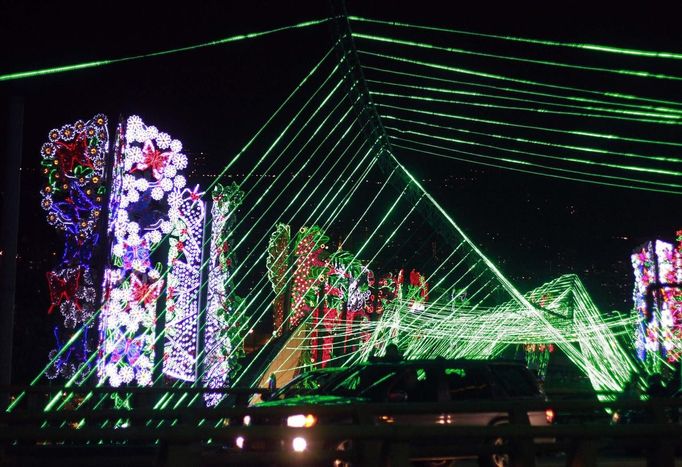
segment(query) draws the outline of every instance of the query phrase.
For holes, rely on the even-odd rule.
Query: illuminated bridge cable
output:
[[[647,78],[652,78],[665,80],[682,81],[682,77],[660,73],[656,73],[645,71],[622,69],[615,69],[582,65],[575,65],[567,63],[545,60],[530,59],[516,56],[504,55],[473,51],[459,48],[440,46],[428,43],[412,41],[376,35],[366,34],[354,32],[353,37],[357,39],[362,39],[366,40],[429,50],[433,50],[455,54],[466,55],[496,59],[529,64],[549,66],[560,68],[594,72],[611,73],[630,77]]]
[[[676,147],[682,147],[682,143],[671,141],[652,140],[641,138],[635,138],[612,134],[607,134],[577,130],[567,130],[531,125],[527,125],[488,119],[477,118],[460,115],[424,110],[382,103],[381,107],[435,117],[442,117],[447,119],[473,122],[505,127],[526,129],[559,134],[578,136],[582,136],[601,139],[667,146]]]
[[[517,78],[491,73],[484,72],[419,60],[412,59],[362,50],[358,50],[358,54],[375,57],[402,63],[407,63],[413,65],[454,73],[502,81],[511,82],[518,84],[572,92],[583,93],[621,100],[632,101],[637,101],[654,104],[660,104],[668,106],[677,107],[682,106],[682,102],[649,98],[622,93],[593,90],[553,84]]]
[[[617,120],[628,121],[666,125],[678,125],[682,124],[682,115],[665,115],[652,118],[594,113],[587,111],[578,112],[540,107],[529,107],[509,106],[497,104],[472,101],[464,101],[426,96],[411,95],[387,92],[383,91],[369,91],[374,95],[432,102],[498,109],[523,111],[549,114]],[[501,96],[493,96],[479,93],[475,93],[463,91],[445,90],[440,90],[436,89],[436,91],[470,96],[473,97],[483,97],[502,100],[512,100],[517,102],[530,103],[536,102],[528,99],[513,98]],[[568,107],[575,107],[565,105],[543,102],[542,105]],[[391,83],[383,83],[396,86],[410,87],[411,86]],[[421,88],[421,90],[433,90],[436,88]]]
[[[372,240],[374,236],[380,232],[380,228],[389,216],[397,204],[401,196],[395,200],[394,204],[386,213],[381,221],[376,226],[372,228],[372,232],[369,236],[365,243],[365,245]],[[307,335],[303,339],[307,341],[310,339],[314,332],[316,332],[322,324],[322,320],[319,320],[316,326],[312,327],[307,330]],[[359,177],[357,181],[355,190],[361,184],[363,179],[365,179],[372,168],[373,164],[368,167],[364,174]],[[352,194],[341,204],[341,209],[343,209],[353,197]],[[388,243],[390,239],[386,239],[382,244],[376,254],[378,254]],[[354,254],[352,262],[359,259],[359,254],[362,248]],[[284,365],[288,365],[285,360],[276,370],[275,368],[275,373],[281,370]],[[389,178],[393,175],[389,175],[389,176],[384,182],[381,190],[383,190],[383,187],[387,185],[388,178]],[[319,297],[316,307],[320,305],[323,298]],[[310,315],[306,317],[306,321],[310,321],[311,317]],[[407,219],[404,217],[400,225]],[[369,267],[371,260],[370,261],[365,267]],[[261,380],[264,376],[262,373],[260,377]],[[370,204],[373,204],[377,197],[376,195],[374,201]],[[373,158],[373,162],[377,159]],[[321,230],[325,231],[325,227]],[[310,347],[309,343],[306,347]],[[303,323],[298,327],[303,326]]]
[[[579,49],[594,52],[602,52],[606,53],[640,57],[665,59],[682,60],[682,54],[671,52],[660,52],[618,47],[605,45],[591,44],[534,39],[503,35],[490,34],[446,28],[405,23],[393,21],[386,21],[355,16],[349,16],[349,20],[353,21],[385,25],[392,26],[398,28],[408,28],[429,31],[450,33],[460,35],[492,39],[545,46]]]
[[[157,57],[196,50],[204,48],[218,46],[249,39],[257,38],[275,33],[289,30],[300,29],[324,24],[336,18],[326,18],[323,19],[307,21],[268,30],[245,34],[241,34],[203,43],[167,50],[148,53],[125,57],[92,61],[69,65],[28,71],[8,73],[0,75],[0,82],[37,77],[80,70]]]
[[[309,196],[311,196],[314,191],[318,189],[323,189],[324,185],[325,184],[321,183],[317,185],[317,188],[310,193]],[[299,208],[297,211],[301,208],[306,201],[301,202],[303,203],[299,203]],[[299,190],[296,195],[297,196],[301,193],[305,192],[305,190]],[[289,205],[290,207],[294,205],[293,201],[295,201],[295,198]],[[327,203],[319,203],[318,206],[323,206]],[[361,166],[359,165],[354,168],[356,169]],[[260,282],[261,282],[265,279],[262,278]],[[327,191],[327,195],[331,192]],[[339,192],[337,191],[331,191],[334,192]],[[349,163],[351,162],[353,161],[349,161]],[[262,254],[261,257],[263,256]]]
[[[363,178],[371,168],[375,161],[373,158],[369,165],[363,165],[362,163],[355,165],[354,170],[362,166],[366,167],[363,174],[357,177],[353,188],[344,194],[345,201],[340,204],[346,206],[348,201],[352,198],[355,192],[362,182]],[[293,272],[295,265],[291,264],[287,272],[287,283],[291,282],[293,279]],[[319,219],[308,219],[303,225],[313,225],[319,223]],[[370,148],[363,157],[366,158],[372,154],[372,149]],[[292,308],[295,308],[304,297],[300,297],[298,302],[294,303]],[[268,301],[267,308],[264,306],[264,313],[269,312],[269,307],[270,303]],[[283,322],[287,322],[292,315],[293,311],[287,316]],[[352,177],[347,177],[345,184],[352,180]],[[258,353],[258,355],[265,350],[262,348]],[[344,191],[342,190],[337,190],[337,193]],[[308,255],[312,254],[312,250],[308,254]],[[262,375],[259,376],[262,380]]]
[[[682,191],[659,189],[634,185],[630,185],[622,183],[615,183],[592,180],[586,178],[582,178],[555,174],[539,171],[484,162],[462,157],[458,157],[444,154],[430,150],[407,146],[397,143],[393,143],[394,146],[410,151],[414,151],[433,156],[495,168],[509,170],[517,172],[535,175],[539,175],[569,181],[574,181],[586,183],[590,183],[604,186],[639,190],[678,195],[682,194]]]
[[[617,102],[589,97],[560,94],[554,94],[547,92],[512,87],[500,86],[470,81],[464,81],[412,72],[407,72],[375,66],[363,65],[364,69],[403,78],[416,79],[421,82],[429,81],[443,85],[453,85],[487,89],[509,93],[527,95],[585,104],[595,104],[612,106],[608,108],[603,107],[595,108],[575,104],[580,108],[586,108],[591,110],[598,109],[602,111],[619,112],[656,116],[675,115],[682,115],[682,109],[678,109],[644,104],[640,105],[627,102]],[[423,86],[427,89],[445,89],[429,86]]]
[[[434,140],[466,145],[475,146],[529,156],[559,161],[587,165],[652,174],[659,175],[673,176],[677,177],[682,176],[682,172],[638,166],[629,166],[617,164],[601,162],[591,160],[560,156],[555,156],[492,145],[446,137],[412,130],[405,130],[393,127],[387,126],[385,127],[396,133],[428,138]],[[603,175],[605,178],[613,178],[631,181],[637,181],[641,180],[641,183],[645,183],[677,188],[682,188],[682,184],[668,183]],[[503,160],[503,158],[489,157],[487,158]],[[594,173],[595,176],[601,175]]]
[[[385,120],[390,120],[407,124],[421,126],[441,130],[485,137],[518,143],[538,145],[575,151],[591,153],[598,155],[620,156],[630,158],[635,158],[659,162],[682,163],[681,158],[630,153],[616,151],[604,149],[597,147],[591,147],[561,144],[538,140],[533,140],[525,138],[501,135],[488,132],[482,132],[426,122],[425,121],[408,119],[395,116],[396,115],[382,113],[381,117]]]

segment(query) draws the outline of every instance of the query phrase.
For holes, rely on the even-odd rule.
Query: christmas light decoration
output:
[[[163,373],[173,378],[190,382],[196,379],[197,365],[197,341],[202,255],[203,232],[205,213],[205,206],[197,185],[193,190],[185,188],[181,191],[176,189],[168,196],[169,217],[173,223],[173,230],[170,235],[169,243],[168,268],[166,296],[166,316]]]
[[[161,264],[152,264],[151,251],[160,243],[164,235],[171,233],[177,210],[171,220],[165,197],[176,204],[187,181],[179,172],[187,166],[187,157],[180,152],[183,145],[155,127],[145,125],[140,117],[132,116],[118,128],[112,182],[112,191],[110,203],[109,234],[111,238],[111,254],[110,265],[105,271],[102,311],[99,326],[100,339],[98,374],[100,381],[115,387],[125,384],[151,385],[154,362],[154,349],[157,300],[164,286]]]
[[[635,279],[633,298],[637,319],[635,335],[635,346],[639,359],[645,362],[648,372],[659,372],[661,363],[658,355],[671,362],[679,361],[682,350],[682,292],[679,287],[682,275],[680,246],[676,247],[669,243],[658,240],[648,242],[637,249],[631,256]]]
[[[41,148],[42,173],[48,179],[41,191],[41,206],[47,213],[47,222],[64,235],[65,245],[59,265],[47,274],[51,305],[47,312],[51,315],[56,307],[62,318],[52,327],[57,347],[50,352],[49,358],[53,363],[45,375],[51,379],[62,377],[68,381],[87,361],[91,348],[87,332],[96,306],[96,294],[90,263],[94,251],[99,242],[98,228],[105,194],[104,175],[108,145],[107,118],[100,113],[87,122],[80,120],[49,131],[48,140]],[[77,343],[62,351],[63,345],[71,340],[79,326],[86,326]]]
[[[269,239],[268,250],[268,254],[266,266],[269,280],[275,293],[275,297],[273,300],[273,330],[276,335],[281,335],[283,330],[285,306],[285,302],[288,297],[285,292],[287,275],[286,276],[289,266],[289,244],[291,237],[289,225],[279,223]]]
[[[232,272],[234,268],[232,246],[232,231],[237,209],[243,200],[244,194],[235,183],[228,186],[216,185],[213,190],[211,211],[212,221],[208,278],[208,288],[204,345],[203,380],[204,386],[210,388],[220,388],[228,386],[230,373],[234,368],[234,362],[239,355],[237,348],[242,339],[235,324],[233,312],[240,302],[240,298],[234,293],[234,286],[232,282]],[[215,406],[224,398],[224,394],[208,393],[203,396],[207,406]]]
[[[325,248],[329,238],[321,232],[319,227],[315,226],[309,228],[305,227],[301,228],[298,234],[294,251],[296,256],[295,267],[291,296],[291,310],[289,325],[293,331],[313,308],[317,301],[317,288],[320,284],[317,277],[311,277],[311,271],[313,267],[322,267],[326,264],[320,260],[319,256]]]

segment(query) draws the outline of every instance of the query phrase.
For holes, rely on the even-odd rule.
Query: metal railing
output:
[[[269,463],[331,465],[334,460],[354,465],[408,465],[410,460],[434,457],[486,456],[495,453],[508,453],[511,466],[535,466],[537,454],[564,452],[567,466],[593,466],[605,447],[614,448],[645,444],[649,447],[644,454],[650,467],[673,467],[676,448],[682,448],[682,426],[679,421],[682,402],[678,399],[656,399],[649,401],[621,401],[601,403],[595,400],[519,401],[477,401],[438,403],[402,403],[268,407],[168,408],[162,409],[140,406],[128,411],[109,408],[44,412],[32,397],[40,396],[41,400],[56,393],[72,393],[74,389],[52,388],[31,388],[25,401],[12,412],[0,414],[0,438],[3,448],[0,460],[4,466],[48,456],[51,465],[69,464],[71,456],[92,460],[91,466],[121,465],[121,459],[139,458],[139,465],[177,466],[182,465],[261,465]],[[528,412],[545,411],[550,406],[557,414],[591,414],[606,410],[634,411],[642,415],[640,423],[610,424],[607,417],[601,417],[602,423],[530,426]],[[254,419],[285,420],[288,415],[313,412],[321,422],[310,428],[292,428],[275,424],[268,426],[242,426],[241,421],[247,413]],[[194,388],[143,388],[114,390],[101,388],[91,390],[99,394],[132,394],[140,400],[153,399],[159,392],[186,393],[216,392]],[[496,413],[504,423],[488,426],[459,425],[457,413]],[[272,449],[265,452],[242,451],[234,445],[238,435],[248,439],[267,440]],[[287,446],[281,449],[279,441],[292,439],[298,436],[324,448],[297,454]],[[423,425],[389,423],[403,416],[450,415]],[[267,391],[247,389],[219,391],[240,395]],[[351,440],[346,450],[338,450],[339,441]],[[495,439],[506,440],[503,444],[492,444]]]

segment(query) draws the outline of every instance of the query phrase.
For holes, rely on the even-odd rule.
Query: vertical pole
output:
[[[0,338],[2,349],[0,356],[0,386],[8,386],[12,380],[12,354],[13,344],[17,247],[20,200],[20,175],[22,154],[24,105],[23,98],[16,96],[12,96],[9,101],[7,112],[6,154],[3,158],[2,182],[1,187],[2,210],[0,214]],[[0,403],[6,402],[4,393]]]

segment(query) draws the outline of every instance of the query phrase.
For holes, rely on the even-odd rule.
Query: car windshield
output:
[[[364,397],[376,401],[385,401],[392,394],[404,394],[411,400],[417,400],[416,396],[421,390],[426,381],[426,372],[424,368],[411,366],[373,365],[368,365],[353,370],[324,388],[322,393],[330,395],[343,396]]]
[[[537,397],[541,396],[539,388],[529,371],[524,367],[518,365],[492,364],[490,368],[497,385],[501,387],[508,397]]]

